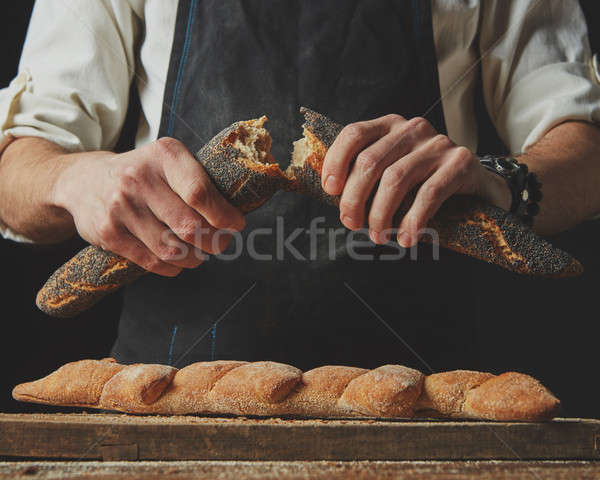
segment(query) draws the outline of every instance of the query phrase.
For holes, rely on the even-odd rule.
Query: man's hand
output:
[[[153,143],[126,153],[95,152],[84,154],[67,154],[70,163],[58,177],[53,190],[54,204],[70,212],[81,237],[91,243],[130,259],[147,270],[165,276],[176,276],[184,268],[194,268],[203,261],[203,252],[220,253],[232,237],[226,230],[241,230],[245,224],[244,216],[220,194],[200,164],[180,141],[170,138],[162,138]]]
[[[376,119],[347,125],[336,139],[325,157],[322,173],[323,188],[331,195],[341,195],[340,206],[340,219],[347,228],[354,230],[362,228],[368,218],[369,234],[373,242],[380,244],[389,242],[389,234],[392,229],[392,218],[406,195],[419,185],[414,201],[398,227],[397,240],[402,247],[410,247],[418,241],[419,234],[444,201],[454,194],[476,194],[507,210],[510,204],[510,194],[503,180],[481,166],[476,156],[465,147],[457,146],[446,135],[438,134],[428,121],[418,117],[408,120],[399,115],[392,114]],[[367,204],[372,195],[372,203],[367,213]]]

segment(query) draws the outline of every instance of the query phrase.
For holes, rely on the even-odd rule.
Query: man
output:
[[[501,140],[542,182],[544,196],[534,226],[539,233],[559,232],[600,211],[599,154],[600,86],[592,65],[584,19],[575,0],[464,2],[457,0],[409,1],[205,1],[115,1],[37,2],[22,57],[19,75],[2,94],[2,155],[0,159],[0,220],[4,236],[23,241],[54,242],[78,233],[87,241],[127,257],[153,273],[127,288],[114,355],[122,362],[159,362],[180,366],[195,360],[224,358],[281,360],[305,369],[323,363],[343,363],[371,367],[385,363],[405,363],[427,371],[430,365],[464,366],[472,351],[471,326],[477,317],[470,287],[478,281],[466,259],[444,252],[439,263],[421,251],[417,259],[386,260],[386,242],[395,240],[410,248],[442,202],[454,194],[476,194],[505,209],[511,208],[511,191],[503,178],[482,167],[474,152],[486,146],[478,144],[478,129],[485,131],[486,120],[477,115],[476,105],[483,102]],[[306,105],[348,125],[327,154],[323,170],[323,186],[328,193],[341,195],[340,211],[283,191],[246,219],[220,196],[192,154],[223,127],[237,120],[269,115],[275,158],[285,166],[291,141],[299,136],[299,105]],[[371,243],[361,242],[370,261],[352,254],[346,231],[334,237],[335,259],[328,254],[329,236],[318,237],[315,258],[279,254],[283,240],[318,218],[326,230],[367,228]],[[111,153],[125,117],[130,82],[135,80],[142,106],[135,150],[119,155]],[[252,249],[234,260],[200,255],[226,253],[233,247],[221,230],[240,231]],[[390,237],[391,217],[408,191],[418,186],[418,192],[394,239]],[[310,236],[296,235],[295,249],[305,251],[311,244]],[[174,245],[165,232],[171,232],[184,244]]]

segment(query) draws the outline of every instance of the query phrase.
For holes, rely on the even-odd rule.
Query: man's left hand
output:
[[[324,190],[330,195],[340,195],[340,219],[347,228],[354,230],[362,228],[368,215],[369,234],[372,241],[379,244],[387,243],[392,229],[392,218],[406,195],[419,185],[414,201],[398,226],[397,241],[402,247],[409,247],[417,243],[421,231],[446,199],[455,194],[472,194],[480,196],[505,209],[510,206],[510,193],[503,179],[482,167],[477,157],[466,147],[456,145],[445,135],[439,134],[426,119],[418,117],[408,120],[399,115],[391,114],[373,120],[349,124],[342,131],[328,151],[323,164],[322,181]],[[367,202],[373,193],[373,200],[367,213]]]

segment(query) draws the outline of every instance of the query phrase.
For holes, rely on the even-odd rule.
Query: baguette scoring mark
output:
[[[103,285],[98,285],[90,284],[82,282],[73,282],[65,280],[65,282],[74,289],[78,289],[84,291],[89,292],[108,291],[116,289],[121,287],[122,285],[118,283]]]
[[[483,233],[500,255],[508,262],[512,264],[521,263],[526,270],[529,270],[527,266],[527,260],[521,255],[513,250],[507,242],[499,225],[492,219],[481,213],[477,213],[474,220],[467,220],[466,224],[479,226],[482,230]]]
[[[54,308],[58,308],[77,300],[79,296],[75,294],[71,294],[66,296],[53,298],[48,299],[46,302],[50,307]]]
[[[112,261],[111,261],[101,273],[100,275],[100,279],[110,275],[115,272],[121,270],[129,268],[132,264],[132,262],[124,258],[116,258]]]
[[[70,286],[75,293],[72,293],[68,295],[55,297],[51,297],[45,300],[45,304],[52,308],[59,308],[81,299],[81,296],[76,292],[79,291],[95,293],[97,292],[112,291],[121,287],[121,285],[117,283],[105,285],[98,285],[88,284],[81,282],[74,282],[63,279],[64,282]]]

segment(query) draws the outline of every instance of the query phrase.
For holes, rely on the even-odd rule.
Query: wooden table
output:
[[[324,461],[265,462],[261,461],[180,461],[164,462],[160,461],[120,462],[38,462],[0,463],[0,479],[18,479],[22,480],[41,479],[80,480],[86,479],[99,480],[130,480],[137,477],[146,480],[162,480],[166,478],[178,480],[198,479],[205,480],[275,479],[280,480],[315,479],[340,480],[402,479],[407,480],[465,480],[470,479],[487,480],[597,480],[600,476],[600,466],[598,462],[572,461],[406,461],[399,462],[381,461],[336,462]]]
[[[178,478],[309,478],[423,478],[526,478],[600,478],[600,420],[564,419],[538,423],[456,421],[439,420],[407,421],[376,419],[340,419],[336,420],[229,418],[186,416],[163,417],[97,413],[85,414],[0,414],[0,456],[5,462],[0,463],[0,478],[82,478],[91,476],[95,478],[159,478],[169,473]]]

